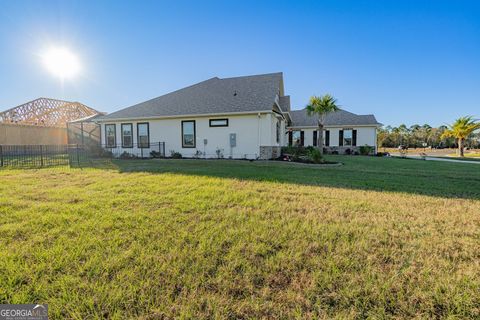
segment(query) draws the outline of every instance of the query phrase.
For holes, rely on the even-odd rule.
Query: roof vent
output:
[[[235,90],[233,95],[236,96],[237,96],[237,91]]]

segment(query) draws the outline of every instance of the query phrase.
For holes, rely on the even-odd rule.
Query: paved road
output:
[[[434,161],[455,162],[453,163],[463,163],[476,164],[480,165],[480,161],[476,161],[460,160],[444,158],[434,157],[428,157],[428,155],[425,159],[425,160]],[[406,156],[406,158],[417,159],[422,159],[422,157],[420,156]],[[399,156],[393,155],[395,156],[393,157],[401,157]]]

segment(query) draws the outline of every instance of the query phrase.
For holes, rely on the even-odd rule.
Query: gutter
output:
[[[240,115],[257,115],[261,113],[272,113],[274,110],[262,110],[258,111],[234,112],[217,113],[195,114],[172,115],[170,116],[161,116],[139,117],[133,117],[115,118],[101,119],[97,119],[96,122],[113,122],[120,121],[141,120],[148,120],[148,119],[152,120],[159,119],[157,120],[166,119],[184,118],[205,117],[217,116]]]

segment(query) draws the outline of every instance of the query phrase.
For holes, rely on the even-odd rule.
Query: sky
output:
[[[249,1],[16,1],[0,0],[0,111],[40,97],[47,97],[81,102],[100,111],[111,112],[164,94],[212,77],[230,77],[283,71],[286,94],[291,95],[292,109],[301,109],[306,105],[310,96],[329,93],[335,96],[343,109],[360,114],[374,114],[378,121],[386,125],[425,123],[435,126],[453,122],[455,118],[466,115],[480,116],[480,0],[399,0]],[[50,47],[68,47],[80,59],[81,71],[75,78],[61,80],[48,72],[42,63],[41,55]]]

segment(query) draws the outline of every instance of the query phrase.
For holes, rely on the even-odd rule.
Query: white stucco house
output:
[[[163,147],[167,157],[172,152],[179,152],[184,157],[267,159],[280,157],[281,147],[292,143],[298,134],[298,143],[305,145],[313,145],[314,126],[315,118],[309,118],[304,111],[291,111],[290,106],[290,96],[285,95],[282,73],[226,78],[215,77],[193,85],[94,119],[101,127],[103,146],[115,154],[126,152],[138,155],[146,155]],[[330,131],[330,140],[329,147],[334,147],[340,131],[343,130],[343,137],[348,139],[348,130],[353,129],[356,135],[356,144],[376,146],[376,129],[378,124],[373,116],[358,116],[344,111],[340,111],[330,116],[326,129]]]

